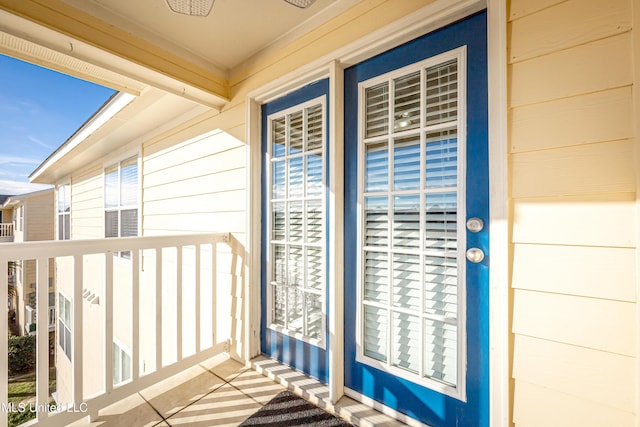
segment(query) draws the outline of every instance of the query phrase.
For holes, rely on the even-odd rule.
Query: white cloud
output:
[[[32,184],[27,182],[23,182],[7,180],[0,180],[0,194],[7,195],[17,195],[24,194],[41,190],[52,187],[51,185],[39,184]]]
[[[42,141],[34,136],[30,135],[27,135],[27,139],[42,147],[47,149],[51,150],[55,147],[52,147],[43,141]]]
[[[0,154],[0,164],[25,164],[38,165],[42,162],[37,159],[30,158],[17,156],[5,155]]]

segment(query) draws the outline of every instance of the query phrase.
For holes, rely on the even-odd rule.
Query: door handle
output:
[[[483,260],[485,256],[484,252],[481,249],[473,247],[475,248],[471,248],[466,251],[466,257],[470,262],[475,263],[479,263]]]

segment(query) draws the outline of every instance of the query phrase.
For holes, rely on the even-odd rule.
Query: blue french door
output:
[[[327,241],[326,234],[327,226],[328,146],[327,141],[328,79],[323,79],[263,105],[262,112],[263,171],[262,176],[262,256],[261,297],[263,302],[261,317],[261,352],[326,383],[328,379],[327,289],[326,278]]]
[[[479,13],[345,70],[345,384],[348,394],[371,399],[431,426],[489,426],[488,289],[488,195],[486,13]]]

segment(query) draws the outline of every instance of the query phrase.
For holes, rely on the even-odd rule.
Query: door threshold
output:
[[[382,426],[386,427],[405,426],[406,424],[363,403],[357,401],[347,396],[343,396],[336,404],[332,403],[329,398],[329,387],[315,379],[293,369],[289,366],[262,355],[251,360],[250,365],[252,369],[261,374],[282,385],[294,393],[330,413],[340,417],[357,426]],[[412,419],[410,425],[424,425]]]

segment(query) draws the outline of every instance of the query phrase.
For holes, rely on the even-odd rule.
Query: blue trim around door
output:
[[[267,327],[267,290],[266,277],[267,267],[266,256],[268,247],[267,234],[267,225],[269,221],[269,201],[266,185],[268,181],[266,164],[268,148],[267,137],[267,119],[269,115],[324,95],[328,98],[325,107],[325,121],[326,125],[325,134],[325,171],[329,170],[329,150],[328,137],[330,124],[328,120],[329,96],[329,79],[324,79],[308,85],[262,106],[262,182],[261,195],[262,199],[261,260],[261,352],[268,356],[307,374],[324,383],[328,382],[329,363],[327,350],[318,347],[277,332]],[[329,176],[326,172],[325,206],[328,206],[328,196]],[[328,241],[329,219],[325,217],[325,241]],[[328,321],[329,313],[327,295],[325,301],[326,313],[325,322]],[[329,332],[325,336],[326,349],[329,344]],[[325,245],[325,260],[327,257],[328,245]],[[328,277],[328,271],[325,271],[325,277]],[[325,291],[329,285],[325,282]]]
[[[358,249],[357,229],[358,149],[358,83],[416,62],[462,46],[467,45],[467,177],[466,181],[467,217],[485,218],[485,229],[480,233],[467,233],[467,247],[479,247],[488,255],[488,226],[489,222],[488,189],[488,138],[486,12],[481,12],[345,70],[345,287],[345,386],[434,427],[451,426],[489,426],[489,290],[488,286],[489,256],[480,264],[466,263],[467,291],[467,346],[466,403],[356,361],[357,274],[356,270]]]

